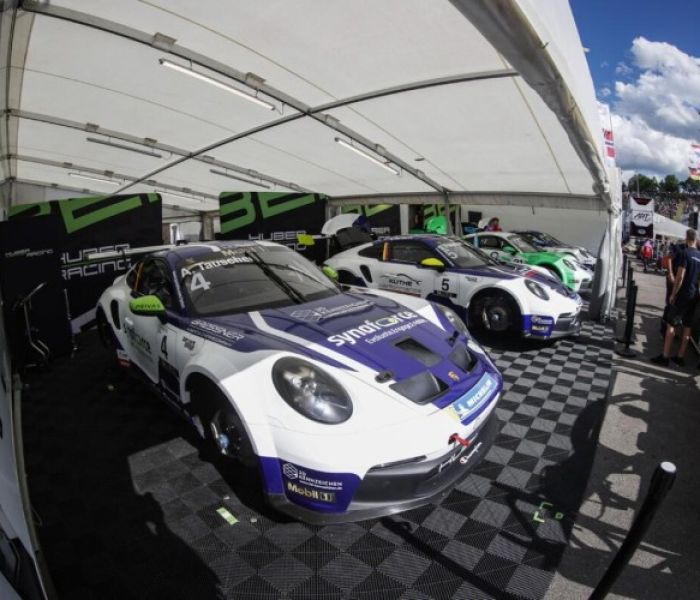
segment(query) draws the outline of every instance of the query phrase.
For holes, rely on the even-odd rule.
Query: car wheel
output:
[[[204,384],[200,383],[194,393],[193,403],[194,401],[204,432],[205,438],[215,452],[235,460],[246,467],[256,466],[257,459],[250,439],[242,422],[228,400],[214,384],[208,383]]]
[[[512,299],[502,294],[488,294],[476,299],[470,309],[470,325],[487,332],[496,333],[510,333],[514,332],[518,329],[520,318],[519,310]]]

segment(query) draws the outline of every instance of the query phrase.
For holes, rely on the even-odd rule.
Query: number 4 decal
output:
[[[195,272],[192,277],[190,284],[190,291],[196,291],[200,289],[205,291],[209,290],[212,284],[204,278],[202,272]]]
[[[161,352],[166,358],[166,360],[168,356],[167,349],[167,335],[164,335],[162,339],[161,346]]]

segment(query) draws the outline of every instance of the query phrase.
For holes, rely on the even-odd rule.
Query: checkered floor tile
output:
[[[288,520],[265,508],[253,473],[240,470],[208,453],[183,421],[171,413],[139,383],[120,377],[92,333],[82,335],[78,356],[56,362],[51,371],[35,379],[24,393],[23,410],[25,449],[31,499],[37,516],[39,537],[60,599],[226,598],[237,599],[421,599],[542,598],[568,539],[591,466],[611,372],[612,332],[604,326],[585,322],[580,338],[548,344],[514,342],[509,350],[489,349],[504,375],[505,391],[497,411],[503,426],[494,446],[474,472],[438,505],[431,505],[390,518],[316,528]],[[220,508],[225,507],[236,520],[222,518]]]

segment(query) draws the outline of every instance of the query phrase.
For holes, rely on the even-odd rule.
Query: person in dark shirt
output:
[[[669,298],[669,308],[664,315],[667,325],[662,354],[650,359],[653,363],[664,366],[668,364],[676,329],[679,325],[683,326],[682,340],[677,355],[670,360],[682,367],[684,363],[684,357],[690,337],[695,312],[698,304],[699,294],[698,287],[700,279],[700,252],[697,248],[697,231],[689,228],[686,233],[686,242],[684,251],[677,253],[673,263],[675,272],[673,288]]]

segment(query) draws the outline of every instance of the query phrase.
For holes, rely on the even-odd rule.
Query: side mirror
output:
[[[339,275],[337,271],[333,268],[329,266],[325,265],[322,268],[323,273],[330,279],[333,281],[337,283],[339,280]]]
[[[162,318],[164,317],[166,311],[164,305],[158,297],[154,295],[146,295],[130,300],[129,307],[133,314],[143,316],[150,316]]]
[[[503,246],[502,250],[507,253],[513,255],[517,253],[516,249],[512,246],[508,245],[504,245],[506,246]]]
[[[426,258],[421,261],[420,265],[423,267],[433,269],[440,271],[444,270],[447,266],[442,261],[436,258]]]

